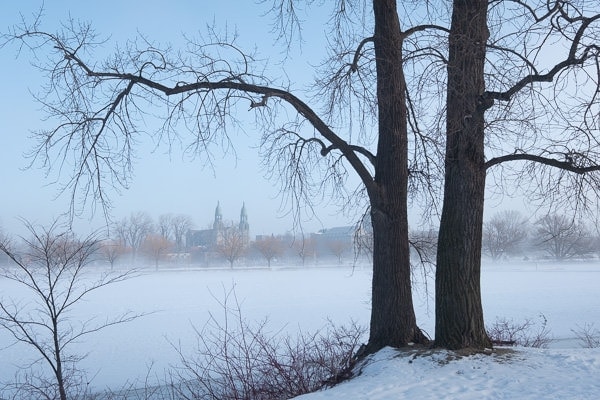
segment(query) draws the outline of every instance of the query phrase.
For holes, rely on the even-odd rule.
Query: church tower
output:
[[[215,216],[213,225],[213,229],[216,231],[222,231],[223,229],[223,225],[222,214],[220,206],[220,205],[219,201],[215,210]]]
[[[245,206],[244,202],[241,210],[240,217],[239,229],[246,244],[249,243],[249,225],[247,213]]]

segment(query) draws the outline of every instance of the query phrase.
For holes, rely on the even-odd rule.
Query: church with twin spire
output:
[[[224,238],[229,230],[237,230],[241,236],[243,241],[246,245],[249,243],[249,225],[247,211],[244,203],[241,208],[239,224],[224,222],[220,204],[218,201],[215,211],[212,229],[196,230],[189,230],[186,236],[186,244],[189,249],[195,248],[200,250],[209,251],[222,244]]]

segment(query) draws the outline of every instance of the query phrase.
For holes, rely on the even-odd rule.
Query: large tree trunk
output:
[[[443,206],[439,233],[436,276],[436,314],[435,345],[451,349],[470,348],[478,349],[490,347],[491,343],[485,331],[481,301],[480,280],[482,233],[485,180],[484,155],[484,113],[488,105],[481,102],[485,86],[484,79],[485,45],[489,34],[487,28],[487,10],[488,0],[455,0],[453,6],[452,24],[449,39],[448,83],[447,96],[447,142],[445,164],[445,181]]]
[[[417,326],[412,299],[408,235],[407,202],[408,173],[407,158],[407,118],[405,92],[406,86],[402,63],[402,39],[395,0],[373,0],[375,26],[374,44],[377,61],[377,84],[379,127],[379,137],[375,178],[375,190],[369,191],[373,229],[373,261],[372,306],[368,352],[376,351],[385,346],[401,347],[413,342],[425,343],[426,339]]]

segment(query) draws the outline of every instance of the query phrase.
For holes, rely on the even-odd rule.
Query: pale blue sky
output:
[[[200,163],[182,159],[181,153],[176,150],[169,156],[165,147],[154,150],[150,142],[140,148],[130,189],[120,195],[112,193],[114,219],[119,219],[135,211],[146,211],[156,219],[160,214],[171,212],[191,215],[197,227],[201,228],[211,223],[216,202],[220,201],[225,220],[238,220],[241,204],[245,201],[253,234],[284,232],[292,227],[291,219],[278,212],[281,201],[276,182],[263,179],[257,150],[250,147],[258,145],[259,133],[249,129],[247,138],[241,137],[237,147],[238,161],[231,157],[217,162],[215,173],[201,168]],[[81,1],[46,1],[43,22],[44,29],[53,31],[60,21],[71,17],[91,22],[100,35],[112,35],[112,39],[121,43],[134,38],[138,31],[157,41],[182,45],[182,34],[192,35],[205,31],[205,25],[211,23],[239,31],[242,45],[252,50],[255,45],[261,56],[276,60],[281,58],[281,49],[274,46],[273,35],[269,33],[271,18],[263,16],[267,5],[258,6],[251,0],[187,1]],[[53,200],[59,187],[44,177],[44,172],[38,168],[22,170],[28,164],[23,155],[33,144],[28,135],[31,130],[47,126],[41,119],[41,114],[29,91],[36,92],[42,83],[40,73],[29,65],[30,55],[26,52],[17,60],[13,48],[0,49],[0,84],[3,90],[0,99],[1,138],[0,155],[0,178],[2,182],[0,224],[4,231],[14,232],[20,225],[16,217],[23,217],[39,223],[46,223],[68,209],[68,196]],[[288,68],[299,88],[311,79],[316,64],[323,58],[323,37],[326,29],[321,21],[307,30],[301,56],[293,59]],[[2,30],[19,21],[19,12],[28,17],[42,6],[40,0],[4,3],[0,15],[0,26]],[[314,220],[305,223],[305,229],[310,230],[353,223],[330,206],[319,212],[320,221]],[[84,229],[101,226],[103,220],[97,218],[91,222],[85,218],[75,220],[75,229]],[[112,51],[110,44],[105,51]]]

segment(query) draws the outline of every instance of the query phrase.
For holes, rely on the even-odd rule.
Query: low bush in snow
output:
[[[286,334],[280,331],[271,331],[266,320],[253,324],[243,318],[236,298],[234,306],[230,307],[226,300],[222,305],[225,314],[220,319],[213,316],[202,330],[197,330],[198,347],[194,355],[178,348],[181,364],[171,372],[170,383],[172,394],[181,399],[216,399],[220,400],[239,399],[286,399],[314,391],[348,377],[354,364],[354,355],[358,349],[365,333],[365,329],[352,322],[349,326],[336,326],[331,322],[322,330],[312,333],[301,332],[295,335]]]
[[[576,336],[583,348],[596,348],[600,347],[600,330],[596,329],[593,324],[585,324],[582,326],[577,326],[577,329],[573,329],[572,331]]]
[[[530,319],[526,319],[521,322],[516,322],[511,319],[501,318],[497,318],[493,325],[487,328],[488,335],[495,345],[515,345],[528,347],[545,348],[552,342],[550,332],[547,327],[547,319],[543,314],[539,316],[542,321],[538,324]]]

